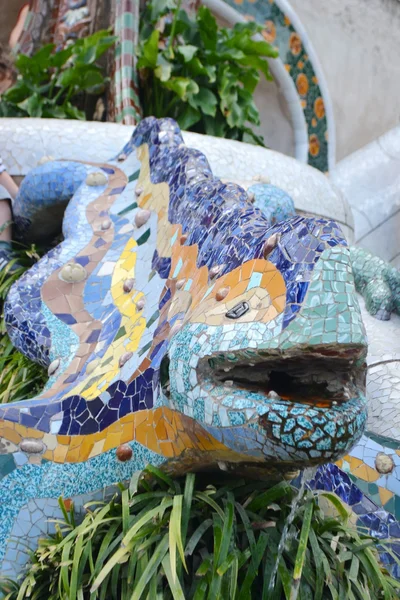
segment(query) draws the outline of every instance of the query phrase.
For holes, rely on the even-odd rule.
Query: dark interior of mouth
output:
[[[331,358],[324,356],[310,355],[285,358],[279,357],[257,363],[237,364],[227,363],[210,368],[205,367],[204,378],[209,378],[212,370],[212,378],[224,385],[250,392],[267,395],[297,402],[326,405],[345,402],[352,398],[357,397],[365,388],[365,378],[363,366],[356,361],[345,358]]]

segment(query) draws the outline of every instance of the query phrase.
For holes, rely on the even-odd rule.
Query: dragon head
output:
[[[333,460],[346,452],[361,436],[366,418],[364,390],[364,361],[367,351],[365,334],[358,306],[347,245],[335,221],[295,216],[273,224],[266,213],[253,205],[243,187],[214,178],[204,154],[185,147],[177,125],[171,120],[146,119],[137,127],[132,138],[112,165],[102,165],[103,186],[95,187],[89,178],[79,186],[69,206],[69,223],[83,204],[86,247],[75,257],[80,281],[71,283],[64,272],[72,267],[53,257],[37,266],[48,278],[35,283],[39,309],[33,312],[29,305],[16,315],[13,307],[23,306],[26,293],[22,279],[14,290],[16,301],[9,303],[18,342],[21,338],[20,314],[27,312],[40,341],[43,321],[55,330],[73,330],[76,358],[57,370],[51,385],[39,397],[0,410],[5,439],[9,429],[23,439],[26,426],[43,439],[44,458],[79,462],[102,452],[117,440],[135,440],[167,458],[184,455],[187,449],[195,449],[200,457],[205,448],[195,435],[182,441],[179,427],[207,437],[212,463],[221,460],[236,463],[256,462],[264,465],[305,466]],[[150,424],[161,417],[180,421],[164,439]],[[75,228],[63,228],[69,234],[58,251],[69,257],[76,252]],[[134,148],[141,163],[139,179],[129,173]],[[161,364],[168,365],[169,385],[162,388]],[[78,322],[81,317],[90,322],[91,333]],[[82,451],[78,442],[69,442],[69,436],[82,437]],[[50,316],[49,307],[63,324]],[[113,435],[121,427],[124,435]],[[60,338],[53,334],[53,346]]]
[[[287,289],[282,273],[268,260],[256,259],[247,262],[207,286],[198,303],[188,300],[184,285],[175,298],[175,312],[180,294],[184,297],[181,302],[191,306],[170,342],[170,403],[178,410],[195,419],[223,444],[250,460],[284,463],[289,466],[312,464],[334,460],[353,446],[362,434],[366,418],[364,367],[366,340],[353,284],[347,248],[338,246],[324,250],[310,276],[304,299],[292,318],[286,308]]]

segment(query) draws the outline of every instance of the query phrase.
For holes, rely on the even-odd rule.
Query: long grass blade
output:
[[[343,504],[339,497],[332,493],[328,492],[319,492],[319,496],[326,498],[334,507],[341,517],[344,523],[347,523],[349,516],[349,514],[346,508]]]
[[[323,556],[322,551],[319,545],[317,537],[311,527],[309,534],[310,545],[315,564],[316,579],[316,583],[314,595],[314,600],[322,600],[323,590],[324,585],[323,568]]]
[[[308,502],[305,509],[297,553],[294,567],[292,587],[290,598],[290,600],[295,600],[297,599],[300,587],[300,583],[306,554],[312,517],[314,509],[314,502]]]
[[[237,592],[238,582],[239,568],[239,564],[237,555],[236,553],[232,562],[230,581],[229,589],[230,599],[231,600],[235,600]]]
[[[171,566],[168,554],[162,561],[162,565],[167,578],[170,589],[174,600],[185,600],[184,593],[182,589],[181,584],[178,578],[174,577],[171,571]]]
[[[203,535],[212,524],[212,519],[207,519],[201,523],[193,533],[188,542],[186,546],[185,553],[187,555],[192,555]]]
[[[234,502],[232,494],[228,492],[227,499],[227,503],[225,509],[225,516],[222,533],[222,537],[220,547],[215,559],[216,564],[216,568],[225,561],[232,541],[233,528],[234,524]]]
[[[223,521],[224,517],[224,513],[220,506],[207,494],[206,493],[197,491],[195,494],[195,497],[200,500],[210,505],[221,518]]]
[[[183,495],[176,495],[173,499],[173,507],[171,513],[169,525],[169,549],[171,570],[173,578],[175,579],[177,575],[176,552],[178,550],[180,557],[185,568],[187,570],[184,554],[181,531],[182,523],[182,507]]]
[[[157,569],[164,559],[168,549],[168,536],[166,533],[162,540],[154,551],[148,563],[142,573],[134,588],[134,590],[129,600],[140,600],[145,589],[149,582],[155,576]]]
[[[256,511],[264,507],[268,506],[271,502],[275,502],[286,495],[292,492],[290,485],[286,482],[281,482],[268,490],[254,498],[249,505],[248,509],[252,511]]]
[[[70,595],[69,572],[69,568],[72,563],[69,557],[73,544],[72,540],[64,545],[61,557],[60,575],[59,584],[59,589],[60,597],[63,597],[63,592],[69,596]]]
[[[149,511],[148,511],[132,525],[130,529],[124,537],[122,541],[122,546],[108,561],[98,575],[91,588],[91,592],[96,591],[104,579],[111,571],[116,564],[127,557],[132,545],[131,540],[143,526],[157,516],[160,512],[160,507],[157,507]],[[172,500],[166,500],[164,497],[164,510],[172,505]]]
[[[76,600],[77,596],[78,584],[78,579],[79,565],[83,549],[83,536],[79,535],[77,538],[74,549],[72,564],[70,585],[69,600]]]
[[[278,566],[278,574],[280,578],[285,596],[285,600],[290,600],[292,587],[291,585],[292,581],[291,575],[285,564],[283,559],[281,559]]]
[[[187,532],[190,515],[192,504],[193,496],[195,481],[195,476],[192,472],[186,476],[184,492],[183,496],[182,519],[182,541],[185,546],[186,540]]]

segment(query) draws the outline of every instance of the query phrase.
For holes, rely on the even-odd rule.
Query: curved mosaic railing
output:
[[[320,64],[308,36],[295,12],[286,0],[205,0],[210,9],[224,17],[228,22],[233,23],[242,16],[245,20],[254,20],[265,27],[263,35],[267,41],[277,46],[280,58],[270,61],[272,72],[287,102],[295,134],[296,147],[296,157],[325,173],[335,165],[335,133],[333,112],[329,93]],[[224,5],[231,7],[234,11],[224,10]]]

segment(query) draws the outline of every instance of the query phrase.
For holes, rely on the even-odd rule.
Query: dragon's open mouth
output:
[[[280,354],[266,358],[258,356],[254,356],[254,362],[245,361],[242,356],[236,356],[236,362],[223,359],[221,354],[216,361],[203,362],[200,368],[201,378],[208,379],[213,379],[215,383],[237,390],[241,389],[248,394],[256,393],[272,398],[279,398],[296,403],[305,403],[318,406],[322,408],[344,403],[358,396],[360,391],[365,390],[365,369],[359,352],[355,349],[349,349],[343,354],[335,356],[324,348],[323,352],[301,353],[295,356],[285,357]]]

